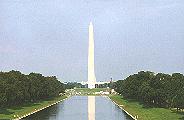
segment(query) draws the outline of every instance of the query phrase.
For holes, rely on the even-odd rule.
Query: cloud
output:
[[[0,45],[0,54],[11,54],[16,52],[16,47],[12,45],[8,44],[4,45]]]

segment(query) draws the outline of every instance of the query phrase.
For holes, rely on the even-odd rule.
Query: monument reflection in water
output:
[[[88,96],[88,120],[95,120],[95,96]]]
[[[117,106],[110,100],[106,97],[98,96],[73,96],[63,102],[57,104],[39,112],[32,115],[28,117],[23,119],[24,120],[133,120]]]

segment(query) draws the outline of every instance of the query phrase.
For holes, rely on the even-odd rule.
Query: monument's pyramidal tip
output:
[[[90,26],[93,26],[92,22],[90,22]]]

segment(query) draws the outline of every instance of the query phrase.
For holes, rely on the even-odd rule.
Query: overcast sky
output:
[[[95,69],[97,81],[105,81],[113,77],[113,79],[121,79],[126,77],[141,70],[148,70],[156,72],[161,72],[168,73],[179,72],[184,73],[184,0],[0,0],[0,70],[5,71],[18,70],[26,74],[33,72],[38,72],[44,75],[56,75],[61,81],[87,81],[88,32],[88,26],[90,21],[92,21],[94,26],[95,50]]]

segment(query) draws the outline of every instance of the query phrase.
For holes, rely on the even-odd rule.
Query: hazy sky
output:
[[[162,72],[166,73],[179,72],[184,73],[184,0],[0,0],[0,70],[7,71],[14,69],[27,74],[31,72],[38,72],[44,75],[56,75],[61,81],[87,81],[87,65],[88,43],[88,26],[90,21],[92,21],[94,26],[95,50],[95,69],[97,81],[102,81],[109,80],[111,76],[115,79],[119,79],[124,78],[133,73],[136,73],[141,70],[148,70],[156,72]]]

